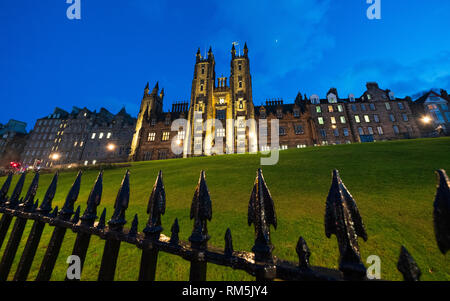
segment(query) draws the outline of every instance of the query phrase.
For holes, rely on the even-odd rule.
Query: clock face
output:
[[[219,104],[224,104],[225,103],[225,99],[224,98],[220,98],[219,100]]]

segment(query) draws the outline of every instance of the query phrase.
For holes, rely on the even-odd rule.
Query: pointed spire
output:
[[[344,276],[362,278],[366,276],[366,270],[361,260],[358,242],[358,236],[363,238],[366,242],[367,238],[366,231],[354,199],[342,181],[337,170],[333,170],[332,184],[326,201],[325,230],[326,235],[329,239],[333,233],[336,235],[339,247],[340,255],[340,264],[339,268],[344,274]]]
[[[233,245],[231,231],[229,228],[226,230],[225,237],[225,244],[224,255],[227,257],[232,257],[233,255],[234,250],[233,249]]]
[[[12,180],[13,174],[11,173],[9,173],[7,178],[2,187],[0,190],[0,206],[3,206],[7,199],[7,194],[9,190]]]
[[[277,224],[277,219],[273,200],[269,190],[264,179],[263,174],[261,169],[258,169],[248,207],[248,224],[250,227],[253,223],[255,230],[255,243],[252,250],[255,254],[255,260],[262,261],[271,260],[272,256],[273,245],[271,244],[270,235],[270,225],[273,225],[276,230]]]
[[[248,49],[247,44],[245,41],[244,50],[244,56],[247,57],[248,55]]]
[[[149,82],[147,82],[145,89],[145,90],[149,90]]]
[[[197,53],[196,54],[196,63],[200,62],[202,58],[200,48],[199,46]]]
[[[46,215],[52,210],[52,200],[54,199],[56,192],[57,184],[59,175],[57,171],[54,176],[50,185],[47,190],[41,205],[38,210],[41,214]]]
[[[103,210],[97,225],[96,228],[99,230],[103,230],[105,228],[106,218],[106,208],[103,209],[105,210]]]
[[[178,219],[176,218],[171,228],[171,233],[170,244],[174,245],[178,245],[179,241],[179,226]]]
[[[113,231],[118,231],[118,232],[122,231],[123,227],[126,223],[125,214],[126,209],[128,208],[130,195],[130,182],[129,180],[130,172],[128,169],[123,179],[118,193],[116,199],[114,206],[114,212],[108,224]]]
[[[79,222],[81,209],[80,206],[78,206],[71,220],[69,221],[73,224],[77,224]]]
[[[403,276],[405,281],[419,281],[421,276],[421,272],[420,269],[417,264],[413,258],[404,246],[402,246],[400,256],[397,265],[397,269],[401,272]]]
[[[153,88],[152,95],[153,93],[156,94],[159,90],[159,83],[157,80],[155,87]]]
[[[303,269],[305,269],[309,268],[310,264],[309,259],[311,254],[308,246],[306,242],[303,237],[300,237],[296,247],[296,251],[299,258],[299,267]]]
[[[434,223],[435,235],[439,249],[445,255],[450,248],[450,185],[450,181],[445,171],[446,170],[437,170],[438,178],[438,185],[434,203]]]
[[[197,55],[201,55],[201,51],[199,46],[197,53]]]
[[[160,93],[160,98],[163,98],[165,94],[165,91],[163,87]]]
[[[166,199],[165,188],[164,188],[162,171],[159,171],[157,178],[153,187],[151,195],[149,201],[148,200],[147,213],[150,215],[146,226],[143,231],[147,238],[158,240],[163,229],[161,225],[161,215],[164,215],[165,211],[166,203]]]
[[[208,234],[207,225],[207,220],[212,220],[212,203],[210,197],[209,191],[206,183],[205,176],[205,171],[201,170],[200,176],[198,184],[195,191],[191,206],[190,217],[191,220],[194,219],[194,227],[191,236],[188,238],[194,248],[206,248],[207,242],[210,238]]]
[[[35,197],[37,192],[39,180],[39,173],[35,173],[35,175],[30,185],[22,204],[19,205],[23,211],[29,212],[33,208],[34,200]]]
[[[81,219],[81,224],[87,226],[92,227],[97,217],[97,207],[99,206],[101,199],[102,193],[102,189],[103,171],[100,171],[95,184],[89,195],[87,203],[87,207],[83,215],[80,219]]]
[[[72,186],[67,196],[64,204],[61,210],[58,215],[58,218],[60,218],[64,220],[69,220],[72,215],[74,212],[74,204],[75,202],[78,198],[79,193],[81,184],[82,171],[79,171],[77,177]],[[79,206],[78,209],[80,208]]]
[[[58,206],[55,206],[55,207],[51,213],[49,215],[50,218],[56,218],[58,214]]]
[[[136,213],[131,224],[131,227],[128,233],[128,237],[133,238],[137,236],[138,230],[138,216]]]

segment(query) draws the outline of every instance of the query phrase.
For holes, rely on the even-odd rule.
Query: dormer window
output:
[[[371,100],[371,95],[369,94],[367,94],[367,100]]]
[[[314,104],[320,104],[320,100],[318,95],[312,95],[311,98],[311,103]]]
[[[350,94],[349,97],[349,101],[351,102],[355,102],[355,96],[352,94]]]
[[[394,92],[390,91],[392,92],[389,92],[389,96],[390,100],[395,100],[395,97]]]
[[[294,117],[300,117],[300,113],[299,109],[294,109],[293,113],[294,115]]]
[[[331,93],[326,97],[328,98],[328,102],[331,103],[337,103],[337,96],[335,94]]]

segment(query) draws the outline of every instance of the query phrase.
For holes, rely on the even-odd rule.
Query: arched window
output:
[[[329,95],[328,93],[327,99],[328,97],[328,102],[331,103],[337,103],[337,96],[335,94],[331,93]]]

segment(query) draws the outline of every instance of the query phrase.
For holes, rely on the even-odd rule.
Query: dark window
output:
[[[372,103],[369,105],[371,110],[374,111],[376,110],[375,104]]]
[[[399,134],[399,129],[397,125],[394,125],[393,128],[395,134]]]
[[[224,110],[217,110],[216,115],[216,119],[220,120],[224,120],[226,117],[226,111]]]
[[[304,134],[303,126],[301,125],[295,125],[295,134],[300,135],[300,134]]]
[[[355,104],[354,104],[350,107],[352,107],[352,111],[356,112],[357,110],[357,108]]]
[[[279,130],[279,135],[281,136],[285,136],[286,134],[286,129],[284,127],[280,127]]]
[[[327,135],[325,130],[324,129],[320,129],[320,133],[323,138],[326,138]]]

